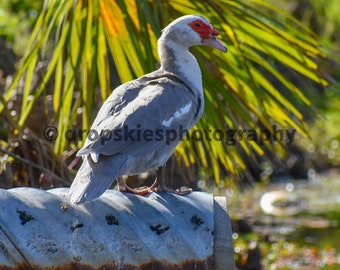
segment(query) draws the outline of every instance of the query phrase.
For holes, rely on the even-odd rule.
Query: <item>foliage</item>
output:
[[[308,96],[314,105],[318,110],[318,116],[313,122],[308,131],[309,138],[297,138],[294,142],[304,153],[306,164],[309,168],[314,168],[319,172],[331,167],[338,167],[340,163],[339,141],[340,135],[337,125],[339,121],[339,115],[338,110],[339,104],[338,97],[340,89],[339,83],[340,79],[339,65],[340,61],[339,53],[340,47],[340,36],[338,30],[340,26],[340,18],[338,15],[338,0],[329,0],[325,6],[324,1],[320,0],[297,1],[293,0],[277,2],[269,0],[269,2],[277,4],[280,8],[284,9],[313,30],[317,34],[319,39],[330,48],[329,52],[329,60],[323,63],[322,69],[328,71],[333,77],[332,83],[321,96],[320,93],[310,92]]]
[[[19,55],[23,55],[26,48],[27,43],[26,43],[29,38],[29,34],[33,27],[42,3],[39,1],[31,1],[25,0],[21,1],[17,0],[1,0],[0,11],[0,37],[13,46],[15,51]]]
[[[286,10],[300,21],[307,25],[322,39],[326,42],[328,42],[330,46],[340,48],[337,44],[340,40],[340,36],[338,30],[337,30],[340,26],[340,19],[338,15],[338,10],[339,0],[329,0],[326,6],[323,0],[318,0],[296,1],[297,0],[280,1],[280,2],[269,0],[269,2],[277,4],[282,9]]]
[[[59,134],[64,134],[76,123],[80,112],[82,129],[88,130],[93,119],[93,110],[96,104],[97,88],[100,88],[100,97],[103,101],[110,93],[111,86],[121,82],[125,82],[155,69],[158,61],[156,39],[160,36],[162,27],[166,26],[170,21],[184,14],[204,14],[221,33],[221,38],[228,44],[229,54],[225,55],[207,48],[194,48],[193,52],[199,61],[202,68],[206,102],[205,115],[197,125],[198,129],[248,129],[260,126],[272,131],[273,123],[283,127],[289,127],[297,130],[300,134],[304,134],[304,116],[300,108],[307,109],[311,105],[304,92],[291,82],[282,72],[282,68],[299,75],[303,80],[311,81],[321,85],[327,84],[318,71],[318,59],[324,57],[316,36],[299,22],[277,8],[261,0],[242,1],[238,0],[210,1],[130,1],[114,0],[72,1],[46,0],[32,32],[21,66],[9,87],[4,94],[0,106],[0,112],[5,108],[24,75],[25,81],[22,97],[21,113],[12,119],[19,127],[16,132],[23,133],[33,108],[41,97],[47,101],[48,94],[46,84],[53,82],[53,116],[50,124],[57,124]],[[247,168],[240,153],[264,155],[266,148],[273,149],[269,140],[262,144],[258,141],[244,139],[231,146],[219,140],[184,141],[176,152],[187,165],[199,161],[205,168],[211,168],[217,181],[221,172],[221,165],[233,174]],[[34,73],[39,62],[48,60],[48,65],[40,83],[35,89],[31,88]],[[58,136],[54,148],[56,153],[62,153],[69,147],[77,147],[81,145],[73,145],[63,136]],[[119,77],[115,79],[115,69]]]
[[[338,11],[339,1],[335,0],[328,1],[327,5],[324,5],[324,2],[321,0],[311,0],[312,4],[318,14],[317,19],[318,19],[318,23],[320,27],[318,32],[320,33],[320,36],[324,37],[331,40],[332,39],[337,40],[335,41],[340,41],[340,34],[339,36],[338,30],[340,26],[340,18],[338,15]]]
[[[339,167],[340,163],[340,135],[338,127],[338,124],[340,120],[340,116],[338,110],[340,103],[338,97],[340,88],[335,91],[328,91],[324,96],[323,104],[324,108],[319,111],[323,114],[314,121],[313,125],[309,130],[309,139],[305,138],[297,138],[296,143],[300,148],[305,150],[306,159],[310,168],[314,168],[318,171],[322,171],[326,168]]]

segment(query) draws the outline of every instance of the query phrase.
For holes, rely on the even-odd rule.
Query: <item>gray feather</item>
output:
[[[180,136],[175,140],[170,141],[165,138],[157,140],[155,136],[150,140],[143,137],[133,139],[124,137],[124,131],[139,130],[142,135],[148,130],[152,132],[163,132],[164,136],[168,130],[179,131],[179,129],[188,130],[194,125],[201,116],[203,111],[202,97],[197,96],[192,89],[174,74],[159,70],[116,88],[101,108],[91,128],[99,135],[94,138],[88,138],[83,147],[76,155],[84,157],[83,163],[72,184],[70,191],[71,203],[80,203],[87,200],[92,200],[100,196],[112,183],[118,177],[128,174],[135,174],[147,171],[149,169],[164,165],[180,141]],[[191,102],[192,109],[182,114],[178,113]],[[123,138],[114,140],[116,133],[121,133]],[[165,119],[171,119],[168,126],[163,125]],[[99,156],[98,162],[94,161]]]
[[[71,203],[76,204],[95,199],[105,192],[106,189],[109,188],[112,183],[128,166],[129,161],[127,160],[125,156],[118,155],[113,158],[101,155],[97,163],[93,162],[90,156],[88,155],[84,157],[82,165],[77,174],[70,188]]]

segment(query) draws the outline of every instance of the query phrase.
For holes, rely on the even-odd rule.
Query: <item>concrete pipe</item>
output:
[[[113,190],[108,190],[100,199],[80,205],[70,205],[68,197],[68,188],[60,188],[47,191],[31,188],[15,188],[8,190],[0,190],[0,269],[143,269],[147,270],[158,269],[204,269],[231,270],[235,268],[230,222],[224,197],[215,197],[203,192],[196,192],[183,196],[166,193],[153,193],[144,197],[123,193]]]

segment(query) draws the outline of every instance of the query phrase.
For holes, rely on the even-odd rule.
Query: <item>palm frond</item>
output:
[[[54,80],[53,105],[53,120],[58,126],[59,134],[63,134],[76,122],[81,108],[83,129],[88,129],[92,120],[97,88],[100,88],[100,96],[104,101],[110,93],[113,79],[113,64],[122,83],[153,70],[157,67],[158,59],[156,42],[161,33],[161,29],[173,19],[186,14],[202,14],[208,18],[221,33],[221,37],[227,44],[230,51],[227,55],[205,48],[192,49],[202,68],[206,99],[205,115],[196,127],[201,130],[208,129],[217,130],[257,128],[259,124],[271,131],[273,123],[282,126],[296,129],[299,133],[304,134],[304,114],[300,111],[300,107],[308,108],[311,104],[307,97],[305,90],[294,84],[277,68],[282,66],[299,74],[305,80],[309,80],[321,85],[327,85],[327,81],[319,75],[317,59],[325,57],[315,35],[292,17],[262,0],[181,1],[177,0],[171,1],[94,0],[70,1],[46,0],[27,46],[27,52],[11,85],[4,95],[3,102],[0,106],[1,112],[24,75],[26,76],[21,113],[18,124],[23,127],[35,103],[44,93],[47,82]],[[211,167],[218,182],[221,165],[232,173],[246,169],[238,147],[249,155],[264,153],[263,146],[252,140],[243,140],[236,145],[227,145],[225,141],[205,140],[196,141],[184,141],[177,150],[176,154],[181,156],[188,165],[197,161],[196,154],[204,167]],[[39,61],[48,60],[48,66],[41,83],[37,89],[31,90],[32,75]],[[59,136],[55,143],[55,153],[61,153],[71,145],[64,136]],[[273,147],[269,144],[265,144],[268,149]]]

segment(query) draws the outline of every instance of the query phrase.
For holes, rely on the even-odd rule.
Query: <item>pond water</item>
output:
[[[261,252],[261,262],[263,269],[340,269],[340,174],[336,171],[330,171],[325,174],[316,174],[311,170],[309,180],[295,180],[287,178],[279,178],[266,185],[258,184],[253,188],[241,193],[228,190],[226,192],[229,203],[229,212],[233,220],[245,220],[252,227],[252,232],[244,233],[234,233],[234,238],[236,257],[240,265],[245,264],[249,258],[249,251],[257,249]]]

